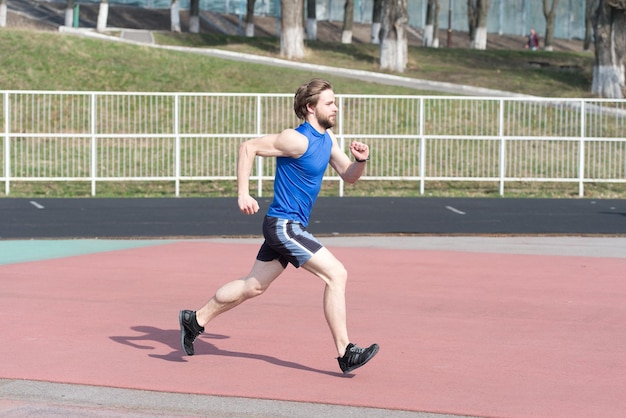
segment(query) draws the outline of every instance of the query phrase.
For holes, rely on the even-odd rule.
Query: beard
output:
[[[329,129],[335,126],[335,117],[334,115],[330,116],[320,115],[320,114],[316,112],[316,117],[319,124],[325,129]]]

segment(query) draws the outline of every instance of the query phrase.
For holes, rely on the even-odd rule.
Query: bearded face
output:
[[[322,128],[329,129],[335,126],[336,121],[336,117],[338,109],[336,105],[335,100],[334,94],[332,90],[326,90],[321,93],[317,104],[314,111],[315,117]]]
[[[336,120],[336,113],[329,114],[325,114],[321,112],[316,108],[316,117],[320,125],[321,126],[325,129],[329,129],[335,126]]]

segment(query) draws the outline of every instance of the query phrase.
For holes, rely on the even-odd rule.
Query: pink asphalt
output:
[[[516,417],[623,417],[626,411],[626,258],[497,254],[438,251],[330,247],[350,271],[348,294],[350,339],[363,346],[377,341],[382,350],[370,363],[346,377],[339,372],[332,343],[322,312],[322,282],[304,271],[289,268],[265,294],[214,320],[196,343],[196,356],[184,356],[179,344],[178,310],[199,308],[220,284],[247,273],[259,245],[253,244],[223,244],[200,241],[181,241],[154,246],[0,266],[0,309],[2,319],[0,378],[35,380],[159,391],[298,401],[468,415]]]

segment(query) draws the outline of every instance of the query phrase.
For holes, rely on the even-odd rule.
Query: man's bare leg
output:
[[[220,287],[212,298],[200,309],[196,313],[197,320],[200,326],[204,326],[218,315],[231,309],[251,298],[261,295],[270,285],[284,270],[284,269],[278,260],[267,262],[256,260],[249,274],[244,278],[232,281]]]
[[[204,326],[210,321],[222,313],[234,308],[249,299],[261,295],[284,270],[280,262],[276,260],[268,262],[256,260],[250,273],[244,278],[232,281],[219,288],[215,294],[202,308],[195,312],[187,310],[180,311],[179,320],[181,328],[181,344],[185,352],[189,355],[194,355],[193,343],[198,335],[204,331]]]
[[[350,341],[348,335],[347,327],[345,294],[347,279],[347,271],[341,262],[326,248],[322,248],[307,262],[302,267],[308,271],[321,278],[326,284],[324,292],[324,313],[337,349],[339,357],[343,356]]]
[[[351,343],[348,336],[347,326],[345,292],[347,280],[347,271],[341,262],[326,248],[322,248],[302,267],[319,277],[326,283],[324,294],[324,312],[338,352],[338,363],[344,374],[352,371],[364,365],[374,357],[380,349],[376,343],[364,348]]]

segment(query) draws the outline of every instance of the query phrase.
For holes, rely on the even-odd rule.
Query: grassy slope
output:
[[[289,93],[305,79],[321,75],[313,72],[283,69],[223,60],[197,55],[133,45],[82,38],[57,33],[4,29],[0,33],[0,90],[38,90],[121,91],[272,92]],[[593,57],[592,53],[542,52],[525,51],[410,48],[409,67],[404,76],[464,84],[528,94],[553,97],[585,97],[589,95]],[[377,71],[378,47],[365,44],[345,45],[316,42],[307,44],[307,55],[303,61],[373,71]],[[278,41],[273,38],[248,38],[202,35],[160,33],[157,37],[158,43],[218,48],[277,57]],[[424,92],[332,77],[337,92],[372,94],[423,94]],[[539,68],[529,65],[532,60],[550,65]]]
[[[247,92],[291,93],[296,85],[314,76],[326,76],[318,73],[261,66],[139,46],[83,38],[49,32],[3,29],[0,33],[0,90],[138,91]],[[438,81],[453,82],[548,97],[586,97],[590,88],[593,57],[592,53],[541,52],[498,50],[479,51],[462,49],[441,49],[411,48],[409,68],[405,76]],[[315,42],[307,44],[307,55],[303,61],[335,66],[377,71],[377,46],[363,44],[345,45]],[[253,39],[219,36],[159,33],[157,39],[158,43],[218,48],[277,57],[278,41],[271,38]],[[56,183],[50,184],[13,183],[11,196],[89,196],[89,185]],[[153,184],[111,185],[107,183],[98,186],[98,196],[172,196],[172,184]],[[423,94],[427,92],[332,77],[336,92],[358,94]],[[387,195],[410,196],[419,195],[416,184],[361,183],[359,187],[345,191],[350,195]],[[462,184],[459,188],[446,184],[429,184],[429,195],[493,196],[498,192],[494,184]],[[524,185],[519,191],[512,185],[507,186],[507,192],[517,196],[576,196],[576,185],[552,186]],[[194,196],[228,195],[234,192],[223,190],[219,181],[207,184],[194,183],[184,194]],[[589,184],[587,194],[596,197],[613,197],[621,194],[621,186],[609,192],[603,184],[596,192]],[[538,68],[529,65],[529,61],[539,61],[550,65]],[[337,195],[333,185],[324,194]],[[562,66],[572,68],[563,71]]]

